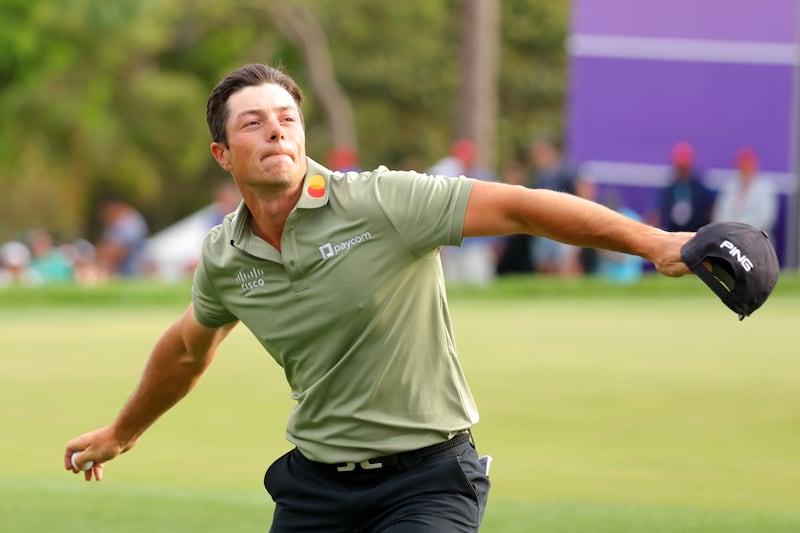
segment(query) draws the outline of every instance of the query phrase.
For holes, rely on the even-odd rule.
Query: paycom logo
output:
[[[373,237],[369,231],[350,238],[337,244],[327,243],[319,247],[323,260],[331,258],[356,246],[372,239]]]

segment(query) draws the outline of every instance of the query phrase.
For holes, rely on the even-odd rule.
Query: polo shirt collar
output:
[[[307,170],[300,199],[296,205],[296,208],[312,209],[321,207],[327,204],[329,199],[329,184],[332,171],[307,157]]]
[[[294,209],[313,209],[321,207],[327,204],[329,200],[329,184],[332,171],[313,160],[307,157],[307,169],[302,188],[301,196]],[[232,243],[236,244],[240,243],[252,233],[250,222],[250,212],[243,200],[239,206],[232,220]]]

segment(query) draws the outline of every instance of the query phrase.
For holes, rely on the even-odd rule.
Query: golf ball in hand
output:
[[[79,469],[77,463],[76,465],[75,459],[76,455],[81,452],[80,451],[76,451],[72,453],[71,458],[71,463],[74,469],[85,471],[87,471],[92,468],[93,464],[93,461],[89,461],[84,464],[82,469]]]

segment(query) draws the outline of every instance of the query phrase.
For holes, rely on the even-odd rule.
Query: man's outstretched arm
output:
[[[466,210],[463,233],[465,237],[504,235],[528,233],[579,246],[605,249],[637,255],[651,261],[662,274],[675,277],[690,273],[681,259],[680,250],[683,244],[692,237],[694,233],[671,233],[629,218],[602,205],[570,194],[475,180]]]
[[[77,473],[90,460],[94,465],[85,472],[85,479],[102,479],[104,463],[129,450],[135,445],[142,433],[162,415],[191,391],[210,364],[219,345],[238,322],[233,322],[218,328],[208,328],[200,324],[194,316],[193,306],[189,305],[184,314],[166,330],[155,344],[136,389],[113,422],[109,425],[84,434],[69,441],[66,446],[64,458],[65,468]],[[79,452],[74,458],[77,468],[72,465],[73,452]]]

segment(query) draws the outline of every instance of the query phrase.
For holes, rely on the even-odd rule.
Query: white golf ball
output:
[[[71,456],[71,463],[74,469],[79,469],[78,466],[75,461],[75,456],[81,451],[75,451]],[[87,471],[92,468],[93,464],[93,461],[87,461],[83,466],[82,471]]]

